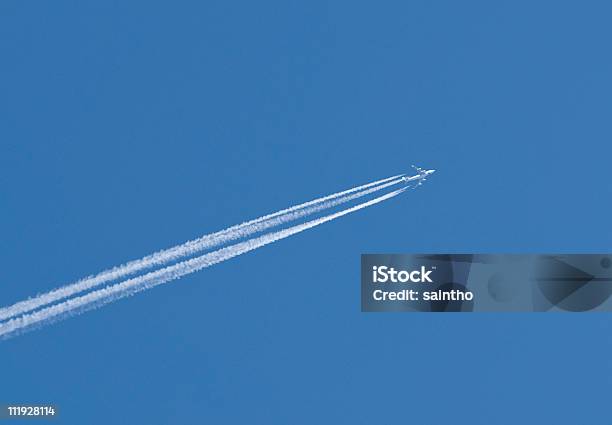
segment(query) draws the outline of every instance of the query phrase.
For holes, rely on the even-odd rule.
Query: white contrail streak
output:
[[[403,188],[335,213],[278,231],[273,232],[232,245],[189,260],[112,285],[88,293],[40,310],[8,321],[0,325],[0,338],[5,338],[16,335],[28,328],[40,326],[65,317],[92,309],[104,304],[171,281],[181,277],[248,252],[351,213],[384,201],[398,195],[408,188]]]
[[[101,272],[67,285],[0,309],[0,320],[4,320],[24,313],[71,296],[78,293],[139,272],[158,266],[164,265],[199,253],[227,242],[243,238],[268,229],[347,202],[396,184],[403,183],[402,175],[397,175],[323,197],[245,222],[176,246]]]

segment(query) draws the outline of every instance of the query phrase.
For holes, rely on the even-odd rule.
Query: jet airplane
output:
[[[412,167],[416,170],[418,174],[414,176],[405,176],[404,179],[405,182],[416,182],[418,183],[414,186],[416,187],[420,186],[425,181],[427,180],[425,179],[436,171],[435,169],[426,170],[422,168],[412,165]]]

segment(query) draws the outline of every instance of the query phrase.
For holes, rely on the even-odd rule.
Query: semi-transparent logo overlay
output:
[[[562,312],[612,311],[612,254],[373,254],[362,254],[361,259],[361,299],[363,312]]]

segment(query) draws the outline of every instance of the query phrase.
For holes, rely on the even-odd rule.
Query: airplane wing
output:
[[[411,166],[420,174],[424,174],[425,172],[425,170],[420,167],[418,167],[414,165]]]

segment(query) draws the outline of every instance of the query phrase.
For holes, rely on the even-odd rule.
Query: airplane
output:
[[[426,170],[422,168],[412,165],[412,169],[413,168],[417,171],[418,175],[412,176],[405,176],[404,179],[405,182],[414,182],[418,181],[418,183],[413,187],[417,187],[421,185],[425,180],[426,182],[426,177],[427,177],[432,174],[437,170],[434,169]]]

